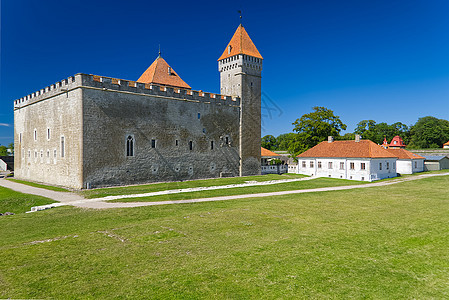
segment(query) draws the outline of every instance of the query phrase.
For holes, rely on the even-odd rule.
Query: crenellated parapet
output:
[[[186,101],[198,102],[210,104],[230,106],[240,106],[240,98],[217,94],[174,87],[151,84],[147,84],[134,81],[120,79],[96,75],[79,73],[73,76],[69,77],[38,91],[14,101],[14,110],[19,109],[23,107],[61,94],[68,93],[72,90],[79,88],[86,88],[97,89],[105,91],[115,91],[122,93],[136,94],[166,98],[177,100]]]

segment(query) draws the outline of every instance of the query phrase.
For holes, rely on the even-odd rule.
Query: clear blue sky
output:
[[[264,58],[263,80],[264,106],[263,135],[291,132],[293,122],[302,115],[311,111],[313,106],[324,106],[333,110],[352,131],[358,122],[364,119],[373,119],[378,122],[414,124],[419,117],[430,115],[449,120],[449,0],[378,0],[374,1],[346,0],[305,0],[286,2],[262,1],[138,1],[92,0],[60,1],[2,0],[1,8],[0,144],[5,145],[13,141],[13,100],[24,96],[77,73],[87,73],[132,80],[136,80],[156,57],[159,43],[164,58],[193,89],[219,93],[219,77],[217,61],[239,24],[238,9],[243,10],[243,24]]]

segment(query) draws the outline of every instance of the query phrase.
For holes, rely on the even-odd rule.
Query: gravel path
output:
[[[130,202],[116,203],[105,202],[105,198],[111,200],[107,197],[103,198],[86,199],[74,193],[66,192],[59,192],[28,186],[0,178],[0,186],[12,189],[20,192],[37,195],[49,198],[59,202],[52,204],[33,208],[32,211],[36,211],[64,205],[70,205],[79,207],[96,209],[119,208],[148,206],[193,203],[230,200],[248,198],[254,198],[276,196],[315,192],[334,191],[385,186],[396,184],[401,182],[417,180],[424,178],[439,176],[447,176],[449,173],[441,173],[437,174],[426,174],[386,181],[370,183],[368,184],[332,187],[327,187],[319,188],[262,193],[237,195],[184,200],[145,202]],[[136,197],[136,195],[124,195],[120,198],[131,197]],[[241,185],[233,185],[233,187],[237,187]],[[247,183],[243,186],[249,186]],[[208,188],[219,189],[215,187]],[[170,191],[165,191],[169,193]]]

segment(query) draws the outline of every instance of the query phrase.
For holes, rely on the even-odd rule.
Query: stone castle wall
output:
[[[231,97],[177,88],[164,87],[93,75],[78,74],[18,100],[14,101],[15,115],[16,173],[18,178],[77,188],[81,188],[142,182],[196,179],[239,175],[239,129],[240,99]],[[131,135],[134,140],[135,156],[128,157],[126,152],[126,138]],[[61,137],[64,137],[65,155],[61,157]],[[47,141],[46,134],[49,129],[51,136]],[[35,128],[37,133],[37,140],[33,140]]]

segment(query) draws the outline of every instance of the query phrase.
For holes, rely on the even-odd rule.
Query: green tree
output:
[[[419,118],[418,121],[411,128],[410,132],[411,138],[409,148],[441,148],[443,144],[449,140],[449,121],[443,119],[439,119],[431,116],[425,116],[427,117]]]
[[[7,148],[9,149],[12,155],[14,155],[14,143],[10,143]]]
[[[277,146],[276,139],[273,135],[267,135],[263,137],[262,136],[261,142],[261,146],[269,150],[277,150]]]
[[[294,157],[312,147],[325,140],[330,136],[338,137],[341,130],[344,130],[348,127],[340,120],[339,116],[335,116],[332,110],[322,107],[313,107],[313,112],[304,115],[293,123],[294,127],[293,131],[297,132],[295,139],[290,145],[288,150]]]
[[[295,133],[286,133],[280,135],[276,138],[277,144],[277,150],[287,151],[291,143],[294,142],[296,135]]]
[[[0,146],[0,156],[6,156],[8,155],[7,148],[6,146]]]
[[[354,133],[361,135],[362,139],[367,139],[379,144],[381,144],[385,137],[389,141],[391,141],[393,137],[397,135],[401,136],[406,144],[409,142],[410,132],[408,126],[399,122],[389,125],[383,122],[381,123],[377,123],[373,120],[363,120],[358,123]]]

